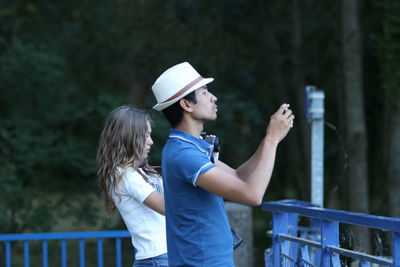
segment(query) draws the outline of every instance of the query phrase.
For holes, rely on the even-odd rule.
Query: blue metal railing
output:
[[[340,257],[347,257],[360,261],[359,266],[368,266],[372,263],[388,266],[400,267],[400,218],[394,218],[349,212],[338,210],[320,208],[309,203],[296,200],[283,200],[275,202],[266,202],[262,204],[262,210],[272,211],[273,218],[272,241],[272,248],[266,250],[265,256],[266,266],[340,266]],[[346,249],[340,247],[339,240],[339,223],[362,226],[376,229],[380,229],[391,233],[391,256],[383,257]],[[298,222],[299,216],[311,218],[311,222],[309,227],[299,227]]]
[[[30,241],[34,241],[38,240],[41,241],[42,259],[42,266],[45,267],[49,266],[49,240],[60,240],[61,260],[61,267],[67,267],[68,258],[67,249],[67,240],[79,240],[79,267],[85,267],[85,240],[90,239],[97,239],[97,267],[103,267],[104,263],[103,246],[103,239],[115,239],[115,266],[120,267],[122,266],[122,255],[121,242],[122,238],[130,238],[130,233],[127,231],[93,231],[91,232],[70,232],[48,233],[35,233],[13,234],[0,234],[0,244],[4,244],[5,249],[4,253],[5,257],[5,267],[12,267],[12,245],[19,242],[23,242],[24,267],[30,267]],[[4,263],[1,259],[0,267]]]

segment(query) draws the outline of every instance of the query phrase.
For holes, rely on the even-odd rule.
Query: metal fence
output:
[[[381,266],[389,266],[400,267],[400,219],[366,214],[355,213],[338,210],[320,208],[309,203],[296,200],[283,200],[275,202],[267,202],[262,204],[262,209],[272,212],[273,229],[269,234],[272,239],[272,248],[265,250],[265,260],[266,266],[322,266],[327,267],[332,266],[336,267],[341,265],[340,259],[344,257],[359,261],[358,266],[371,266],[371,264],[377,264]],[[360,252],[340,247],[339,240],[339,223],[345,224],[356,225],[382,230],[391,234],[391,255],[379,256]],[[298,225],[299,217],[303,216],[310,218],[310,225],[305,227]]]
[[[12,234],[0,234],[0,242],[4,247],[4,251],[0,255],[4,255],[4,259],[1,259],[0,266],[4,266],[9,267],[13,266],[13,247],[19,245],[22,241],[23,261],[23,266],[27,267],[31,266],[31,243],[38,240],[41,244],[42,266],[45,267],[49,266],[49,254],[50,242],[59,244],[60,256],[60,264],[56,266],[67,267],[68,261],[68,244],[73,240],[78,241],[78,259],[80,267],[85,267],[86,258],[85,247],[86,240],[96,240],[97,262],[97,267],[104,267],[104,256],[103,241],[106,239],[115,239],[115,262],[114,266],[121,267],[122,265],[122,249],[121,242],[123,238],[130,238],[130,235],[128,231],[93,231],[91,232],[70,232],[48,233],[34,233]]]

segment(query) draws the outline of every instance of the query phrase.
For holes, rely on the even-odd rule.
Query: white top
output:
[[[120,181],[116,189],[119,194],[113,194],[113,200],[121,215],[132,237],[132,244],[136,250],[135,259],[139,260],[157,256],[162,254],[167,253],[165,221],[165,217],[143,204],[145,200],[152,192],[156,190],[163,196],[163,186],[162,179],[156,176],[146,175],[150,183],[147,183],[139,173],[131,168],[127,168],[123,173]]]

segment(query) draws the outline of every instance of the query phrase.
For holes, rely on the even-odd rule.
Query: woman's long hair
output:
[[[144,152],[148,129],[147,128],[147,122],[151,122],[150,116],[145,112],[129,106],[121,106],[110,113],[106,119],[104,127],[100,139],[96,158],[98,168],[97,173],[98,181],[102,197],[104,200],[107,212],[112,213],[115,209],[115,205],[112,196],[121,178],[121,173],[119,170],[123,171],[130,167],[136,170],[143,165],[147,165],[147,159],[143,156]]]

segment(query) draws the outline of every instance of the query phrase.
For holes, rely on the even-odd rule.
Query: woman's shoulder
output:
[[[140,190],[149,186],[149,184],[145,181],[140,173],[132,168],[125,168],[120,170],[120,179],[118,184],[118,188],[120,192],[130,192]]]
[[[121,179],[137,178],[141,177],[140,173],[136,170],[130,167],[125,167],[127,168],[121,168],[118,170],[119,174],[120,176],[121,174]]]

